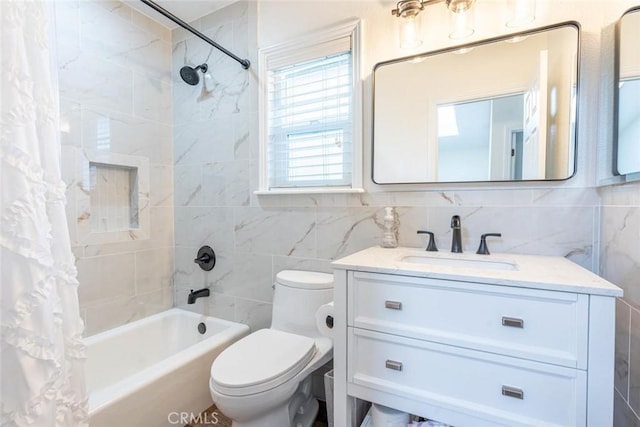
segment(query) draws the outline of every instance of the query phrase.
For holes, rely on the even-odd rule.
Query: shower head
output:
[[[184,82],[190,85],[194,86],[198,84],[200,79],[199,80],[198,70],[202,70],[203,74],[207,72],[208,68],[207,64],[205,63],[194,68],[189,66],[185,66],[180,69],[180,75]]]

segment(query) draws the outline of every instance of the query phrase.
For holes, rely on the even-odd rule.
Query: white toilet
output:
[[[211,368],[210,389],[213,400],[222,413],[233,420],[232,427],[311,427],[318,410],[318,403],[311,394],[311,373],[332,359],[333,341],[321,335],[316,324],[315,314],[319,307],[333,300],[333,275],[307,271],[284,270],[276,275],[271,327],[254,332],[225,349],[214,361]]]

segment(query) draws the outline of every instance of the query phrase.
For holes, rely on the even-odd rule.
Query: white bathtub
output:
[[[212,404],[208,384],[211,363],[217,355],[229,345],[248,334],[249,326],[201,315],[175,308],[87,338],[87,384],[89,392],[90,427],[124,427],[129,426],[146,427],[182,425],[186,413],[195,416]],[[197,327],[200,322],[206,323],[206,334],[200,334]]]

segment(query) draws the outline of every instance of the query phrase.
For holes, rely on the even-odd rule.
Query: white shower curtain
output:
[[[65,215],[65,187],[61,179],[57,87],[51,49],[55,44],[52,35],[52,1],[0,0],[1,49],[0,191],[0,426],[69,426],[86,425],[87,401],[84,380],[85,350],[82,341],[83,324],[79,314],[76,272],[70,246]]]

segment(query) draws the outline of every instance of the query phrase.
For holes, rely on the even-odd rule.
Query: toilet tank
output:
[[[314,338],[321,336],[316,326],[315,313],[320,306],[333,300],[333,275],[325,273],[296,270],[283,270],[276,275],[274,291],[271,328]]]

